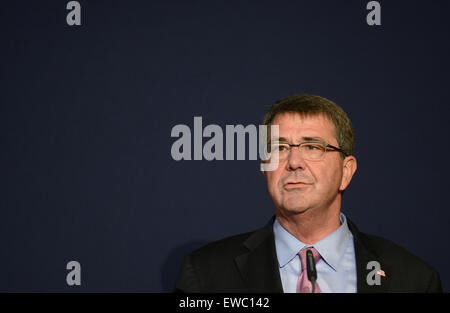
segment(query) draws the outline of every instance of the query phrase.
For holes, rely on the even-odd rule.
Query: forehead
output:
[[[300,141],[302,137],[321,137],[329,143],[336,143],[335,134],[335,127],[330,118],[323,114],[303,115],[296,113],[287,112],[276,115],[271,124],[274,125],[279,125],[279,137],[284,137],[291,141]]]

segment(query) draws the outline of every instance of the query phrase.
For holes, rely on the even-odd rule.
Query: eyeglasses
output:
[[[279,143],[272,143],[268,145],[269,152],[270,154],[278,152],[278,159],[282,160],[286,159],[289,155],[290,152],[293,147],[298,147],[301,157],[306,160],[318,161],[323,159],[327,150],[332,149],[341,152],[345,157],[347,154],[341,150],[341,149],[324,142],[304,142],[299,144]]]

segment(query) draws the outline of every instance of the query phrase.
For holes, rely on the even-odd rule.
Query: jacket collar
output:
[[[272,293],[282,293],[283,291],[281,280],[278,267],[278,263],[276,255],[273,227],[274,217],[272,217],[270,221],[262,228],[251,234],[243,244],[249,251],[236,257],[235,261],[240,272],[247,284],[249,292]]]
[[[348,219],[348,226],[353,235],[356,262],[357,276],[357,292],[360,293],[389,292],[390,283],[392,278],[392,267],[384,261],[378,249],[372,243],[370,237],[360,232],[354,224]],[[384,276],[380,275],[380,284],[378,285],[374,284],[370,286],[367,280],[368,276],[373,278],[375,274],[373,275],[374,268],[368,264],[373,261],[378,262],[380,270],[384,271]]]

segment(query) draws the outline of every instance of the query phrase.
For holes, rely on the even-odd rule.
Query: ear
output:
[[[343,161],[343,174],[340,187],[339,186],[339,191],[342,191],[346,189],[350,183],[351,180],[357,168],[357,162],[355,157],[353,156],[347,156]]]

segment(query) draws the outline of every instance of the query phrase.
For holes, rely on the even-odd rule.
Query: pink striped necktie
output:
[[[314,260],[316,264],[321,257],[320,255],[314,247],[309,247],[311,248],[306,248],[301,250],[298,254],[300,256],[301,264],[301,271],[300,275],[298,279],[296,292],[299,293],[311,293],[312,291],[312,285],[308,278],[307,273],[307,269],[306,254],[309,249],[313,254]],[[321,291],[316,281],[315,283],[315,293],[321,293]]]

